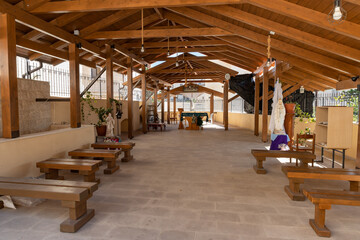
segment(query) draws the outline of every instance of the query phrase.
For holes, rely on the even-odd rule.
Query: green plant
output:
[[[305,118],[306,120],[307,118],[307,122],[305,123],[313,122],[317,121],[316,120],[311,114],[303,111],[302,110],[299,103],[294,103],[296,104],[295,109],[295,116],[298,117],[300,122],[303,122]]]
[[[359,94],[360,92],[356,89],[352,89],[348,91],[343,91],[339,96],[334,98],[336,101],[341,102],[346,102],[346,106],[351,107],[353,107],[354,110],[353,115],[353,120],[354,122],[358,122],[359,121],[358,117],[359,111],[359,104],[358,106]]]
[[[87,92],[84,97],[81,98],[81,111],[83,121],[85,118],[84,108],[84,104],[87,103],[91,111],[97,114],[98,118],[98,122],[94,125],[98,126],[101,126],[106,120],[106,116],[113,111],[113,108],[112,107],[108,108],[101,107],[97,108],[92,104],[97,102],[91,93],[92,92]],[[111,98],[109,100],[111,106],[113,103],[120,104],[120,103],[121,102],[115,99]],[[89,112],[88,115],[91,115],[91,112]]]

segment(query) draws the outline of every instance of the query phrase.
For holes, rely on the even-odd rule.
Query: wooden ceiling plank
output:
[[[351,65],[335,59],[300,48],[295,46],[276,39],[272,39],[271,44],[272,48],[305,59],[334,69],[350,76],[353,75],[358,75],[360,72],[360,68],[357,66]],[[197,20],[232,33],[250,40],[267,46],[267,36],[260,34],[244,28],[238,26],[226,21],[216,18],[204,13],[188,8],[168,8],[171,10],[183,15]]]
[[[117,0],[118,1],[110,0],[80,0],[74,1],[58,1],[50,2],[46,3],[32,11],[34,13],[61,13],[85,11],[108,11],[126,9],[156,8],[169,7],[189,6],[206,5],[234,4],[239,4],[243,2],[243,0],[201,0],[203,1],[195,0],[159,0],[155,1],[141,0],[129,0],[125,1]]]
[[[269,31],[273,31],[280,35],[297,41],[322,50],[356,61],[360,62],[360,50],[317,36],[313,34],[308,33],[295,28],[290,27],[255,15],[230,6],[208,6],[203,8],[213,11],[217,13],[259,28]]]
[[[360,41],[360,25],[349,21],[344,21],[340,24],[331,24],[328,20],[328,15],[303,6],[283,0],[274,0],[270,1],[266,0],[247,0],[248,3],[261,8],[283,15],[288,16],[315,26],[323,28],[337,33]]]

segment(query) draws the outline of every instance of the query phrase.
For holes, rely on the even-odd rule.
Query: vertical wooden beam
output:
[[[224,91],[224,96],[223,101],[224,105],[223,110],[223,119],[225,131],[228,130],[228,95],[229,83],[228,81],[224,81],[223,89]]]
[[[146,80],[145,67],[146,66],[142,65],[142,69],[143,73],[141,75],[141,79],[142,97],[142,130],[145,135],[147,132],[147,117],[146,113],[147,109],[146,102]]]
[[[156,82],[156,86],[154,90],[154,122],[157,122],[158,120],[158,112],[157,107],[158,101],[157,103],[158,98],[157,94],[158,90],[158,85]]]
[[[357,152],[356,165],[356,169],[360,169],[360,96],[358,96],[358,111],[359,109],[358,114],[358,129],[357,146]],[[360,85],[357,85],[357,90],[360,91]]]
[[[210,116],[213,112],[214,114],[214,94],[212,93],[210,97]]]
[[[70,44],[69,45],[69,60],[70,82],[70,116],[71,128],[77,128],[81,127],[81,123],[80,102],[80,79],[79,81],[80,76],[79,61],[79,50],[76,44],[72,43]]]
[[[268,140],[268,96],[269,80],[268,75],[267,68],[264,68],[263,77],[263,85],[262,104],[262,140],[263,142],[267,142]]]
[[[164,86],[161,90],[161,122],[164,123],[164,115],[165,117],[164,112],[164,105],[165,93]]]
[[[167,123],[170,124],[170,87],[168,87],[167,92]]]
[[[173,98],[173,109],[175,121],[176,124],[176,117],[177,119],[176,112],[177,112],[176,109],[176,104],[177,98],[175,95]]]
[[[107,106],[108,108],[111,107],[110,101],[109,101],[112,97],[113,99],[113,64],[112,60],[113,50],[111,46],[107,44],[105,45],[106,51],[106,83],[107,101]]]
[[[2,117],[2,129],[4,138],[15,138],[20,136],[19,127],[18,93],[17,80],[16,57],[16,37],[15,18],[8,14],[0,14],[0,51],[1,55],[0,60],[0,81],[1,95]]]
[[[128,138],[131,139],[133,138],[133,72],[133,62],[131,57],[128,57],[127,60],[127,79],[128,85],[127,83],[128,91]]]
[[[258,74],[255,78],[255,90],[254,107],[254,134],[255,136],[259,136],[259,112],[260,96],[259,98],[260,90],[260,80]]]

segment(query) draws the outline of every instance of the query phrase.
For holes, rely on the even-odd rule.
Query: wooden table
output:
[[[104,169],[104,174],[111,174],[118,170],[120,168],[119,167],[116,163],[117,157],[121,154],[121,150],[114,150],[94,149],[78,149],[68,153],[68,155],[75,159],[88,158],[97,158],[102,159],[107,162],[107,167],[108,168]]]
[[[103,149],[118,150],[122,150],[124,153],[124,157],[122,158],[122,162],[128,162],[133,160],[133,155],[131,155],[131,151],[135,145],[135,143],[131,142],[103,142],[101,143],[95,143],[90,146],[94,148],[95,149]]]
[[[45,178],[48,179],[62,180],[65,179],[61,176],[59,176],[59,170],[74,170],[79,172],[79,174],[84,176],[84,182],[96,182],[100,183],[100,179],[96,179],[95,172],[99,170],[99,168],[102,164],[102,160],[80,159],[82,160],[76,159],[59,159],[53,158],[41,162],[37,162],[36,166],[39,168],[41,172],[45,173]]]

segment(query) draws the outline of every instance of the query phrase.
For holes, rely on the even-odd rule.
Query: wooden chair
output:
[[[177,124],[177,120],[176,113],[170,113],[171,115],[170,119],[170,123],[175,122],[173,123]]]
[[[315,133],[313,134],[297,134],[296,140],[296,144],[293,146],[292,147],[293,152],[294,150],[298,152],[310,152],[313,154],[315,154]],[[312,140],[312,147],[302,146],[299,144],[301,139],[304,139],[306,145],[306,141],[311,140]],[[298,166],[298,159],[296,159],[296,166]],[[314,165],[314,159],[312,162],[312,168]],[[290,163],[292,160],[293,159],[290,159]]]

